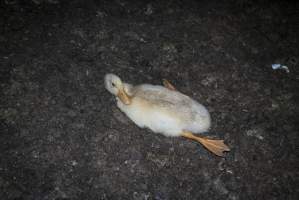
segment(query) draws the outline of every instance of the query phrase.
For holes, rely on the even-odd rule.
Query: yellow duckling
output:
[[[166,80],[163,81],[164,86],[145,84],[134,86],[127,83],[123,83],[119,77],[113,74],[107,74],[105,77],[105,88],[111,93],[116,96],[118,108],[123,112],[137,125],[142,128],[148,128],[154,132],[162,134],[166,136],[181,136],[198,141],[210,151],[219,156],[223,156],[223,151],[230,151],[229,147],[225,145],[223,140],[217,140],[196,136],[192,133],[199,133],[208,131],[211,125],[210,115],[205,107],[194,100],[178,91]]]

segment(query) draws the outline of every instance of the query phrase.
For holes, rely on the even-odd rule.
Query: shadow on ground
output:
[[[298,57],[298,39],[299,21],[298,4],[261,1],[242,1],[237,4],[232,1],[228,4],[211,1],[137,1],[129,2],[121,0],[113,1],[38,1],[16,1],[1,1],[0,40],[1,83],[0,134],[0,199],[7,199],[233,199],[298,199],[298,119]],[[103,87],[103,77],[107,72],[118,74],[126,81],[135,84],[144,83],[161,84],[162,78],[167,78],[181,91],[191,96],[208,107],[212,116],[212,128],[208,136],[223,138],[233,150],[224,158],[215,157],[196,143],[179,138],[168,138],[137,127],[118,110],[112,97]],[[271,63],[280,63],[288,66],[290,71],[272,70]]]

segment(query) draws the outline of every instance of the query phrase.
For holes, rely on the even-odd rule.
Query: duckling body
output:
[[[182,136],[199,142],[205,146],[210,151],[219,156],[223,156],[223,151],[229,151],[229,148],[224,144],[223,140],[215,140],[193,135],[193,133],[200,133],[208,131],[211,125],[210,115],[207,109],[202,105],[196,101],[178,91],[168,82],[164,82],[165,87],[157,85],[145,84],[134,86],[127,83],[123,83],[119,77],[113,74],[107,74],[105,77],[105,86],[108,91],[116,96],[118,108],[123,112],[137,125],[142,128],[148,128],[156,133],[160,133],[166,136]]]
[[[195,133],[206,132],[210,127],[210,117],[209,113],[205,107],[189,97],[177,91],[174,91],[159,85],[144,84],[134,87],[128,87],[125,89],[132,98],[132,101],[130,105],[125,105],[118,97],[117,105],[121,111],[122,111],[137,125],[142,128],[149,128],[154,132],[163,134],[166,136],[180,136],[183,131],[189,131]]]

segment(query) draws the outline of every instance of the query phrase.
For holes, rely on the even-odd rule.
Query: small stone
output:
[[[67,115],[71,117],[75,117],[77,115],[75,111],[71,110],[70,109],[67,113]]]
[[[255,137],[261,140],[265,139],[264,138],[261,134],[262,130],[256,129],[250,129],[252,130],[247,130],[246,133],[247,136]]]
[[[146,10],[145,11],[145,15],[151,15],[153,12],[153,8],[151,4],[147,4]]]
[[[211,76],[208,76],[208,77],[202,80],[201,83],[201,84],[205,86],[209,86],[213,84],[216,80],[216,78]]]
[[[71,163],[72,166],[74,166],[78,165],[78,162],[76,160],[72,160]]]
[[[227,188],[225,187],[222,181],[218,178],[213,182],[213,183],[216,190],[218,191],[222,194],[227,194],[228,192]]]
[[[167,52],[170,53],[177,53],[177,50],[175,46],[171,43],[164,43],[162,49]]]

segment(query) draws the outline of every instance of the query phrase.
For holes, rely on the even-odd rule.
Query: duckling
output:
[[[229,147],[225,145],[223,140],[211,139],[196,135],[193,133],[198,133],[207,132],[211,125],[211,119],[208,110],[202,105],[188,96],[183,94],[177,90],[171,83],[164,79],[163,82],[163,86],[158,85],[144,84],[135,86],[123,82],[116,74],[106,74],[104,80],[106,89],[112,94],[116,96],[117,103],[117,107],[131,119],[135,124],[141,128],[147,128],[156,133],[160,133],[169,137],[176,137],[180,136],[197,141],[214,154],[218,156],[223,156],[225,151],[230,151]]]

